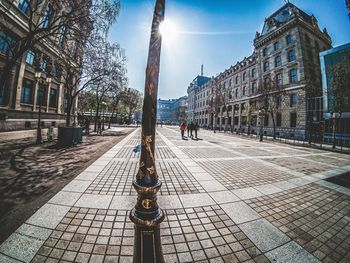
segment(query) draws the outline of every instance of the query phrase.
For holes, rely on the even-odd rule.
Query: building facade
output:
[[[70,62],[74,64],[78,62],[82,55],[80,48],[74,46],[62,26],[56,36],[48,37],[41,41],[36,41],[35,44],[16,60],[15,65],[13,66],[5,84],[0,90],[0,131],[4,131],[34,128],[38,125],[38,115],[39,107],[41,110],[41,127],[55,126],[65,123],[66,95],[62,70],[58,67],[54,67],[55,61],[64,59],[61,51],[64,46],[68,49],[75,48],[76,52],[75,60]],[[60,12],[63,7],[52,1],[41,1],[34,11],[30,11],[34,7],[30,0],[4,0],[0,2],[0,11],[2,14],[2,20],[0,26],[0,73],[3,74],[4,69],[8,62],[10,57],[15,54],[11,50],[11,43],[17,50],[16,41],[27,36],[29,31],[29,25],[35,21],[36,25],[44,28],[49,25],[50,17],[53,10]],[[35,79],[35,71],[39,66],[41,70],[41,78]],[[77,99],[74,103],[76,109],[77,103]]]
[[[346,139],[348,144],[350,139],[350,43],[349,43],[325,51],[320,53],[320,58],[322,75],[323,93],[323,116],[325,122],[323,126],[325,133],[332,137],[333,131],[333,124],[335,124],[336,132]]]
[[[206,127],[240,132],[259,133],[263,130],[264,134],[288,137],[297,137],[304,138],[308,136],[309,116],[308,101],[322,94],[322,86],[320,70],[319,52],[331,48],[331,40],[326,29],[320,30],[316,17],[307,14],[291,3],[287,3],[273,14],[266,19],[262,31],[256,33],[254,40],[254,52],[215,77],[210,78],[202,87],[195,90],[191,89],[192,83],[188,89],[189,103],[193,101],[193,120],[201,126]]]
[[[160,98],[157,103],[157,122],[161,123],[173,124],[177,124],[181,122],[186,120],[187,108],[187,96],[184,96],[177,99],[161,100]]]

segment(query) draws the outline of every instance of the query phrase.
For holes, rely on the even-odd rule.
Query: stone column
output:
[[[16,95],[15,106],[15,110],[20,110],[21,108],[20,104],[21,96],[21,92],[23,84],[24,75],[26,64],[26,60],[25,62],[26,56],[23,56],[19,70],[17,85]]]
[[[46,112],[49,112],[49,107],[50,93],[52,83],[51,83],[47,85],[47,90],[46,105],[47,103],[46,108]]]
[[[37,80],[34,87],[34,91],[33,106],[33,111],[36,111],[37,105],[36,106],[37,102],[37,97],[39,86],[40,79],[38,82]]]

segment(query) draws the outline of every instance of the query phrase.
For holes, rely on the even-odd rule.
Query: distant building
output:
[[[189,117],[202,126],[213,128],[237,130],[245,132],[257,133],[260,129],[259,123],[263,123],[264,134],[272,135],[274,122],[278,136],[306,138],[308,133],[307,101],[312,98],[322,96],[322,86],[320,70],[319,52],[331,48],[331,39],[326,29],[320,30],[315,16],[307,14],[291,3],[287,3],[266,19],[262,31],[256,33],[254,41],[254,52],[215,77],[206,79],[199,84],[197,78],[191,83],[188,89],[189,111]],[[262,95],[259,89],[268,81],[273,81],[279,89],[283,89],[284,93],[280,98],[271,97],[264,103],[275,103],[280,102],[272,119],[271,113],[265,113],[262,120],[258,113],[264,106],[261,101]],[[224,97],[224,101],[219,108],[215,107],[219,93]]]
[[[342,138],[345,139],[345,137],[350,138],[350,84],[349,80],[350,72],[350,43],[330,49],[320,53],[321,68],[322,72],[323,92],[323,100],[324,134],[326,138],[328,137],[333,138],[333,126],[335,123],[335,130],[337,134],[341,134]],[[342,68],[341,73],[337,72],[344,75],[341,77],[340,92],[334,92],[333,85],[333,74],[334,70],[339,70],[339,68],[332,69],[337,66]]]
[[[182,121],[186,120],[187,104],[187,96],[184,96],[177,99],[173,99],[165,100],[159,99],[157,105],[157,122],[160,122],[172,124],[177,124]]]
[[[188,117],[188,121],[191,122],[196,122],[198,118],[196,118],[199,113],[199,108],[201,108],[205,104],[203,101],[205,97],[204,93],[203,95],[201,92],[203,88],[203,87],[210,79],[211,78],[207,77],[203,76],[197,76],[190,84],[187,90],[188,96],[188,111],[187,109]],[[205,95],[207,96],[210,94]]]

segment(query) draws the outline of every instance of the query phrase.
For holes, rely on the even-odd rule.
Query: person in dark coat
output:
[[[197,134],[199,127],[199,126],[196,122],[193,127],[195,134],[195,139],[197,139]]]
[[[193,122],[191,122],[188,127],[189,129],[191,138],[193,138],[193,132],[194,126]]]

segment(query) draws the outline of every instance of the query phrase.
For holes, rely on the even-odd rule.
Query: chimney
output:
[[[204,65],[202,63],[201,68],[201,76],[203,76],[204,72],[203,73],[204,69]]]

